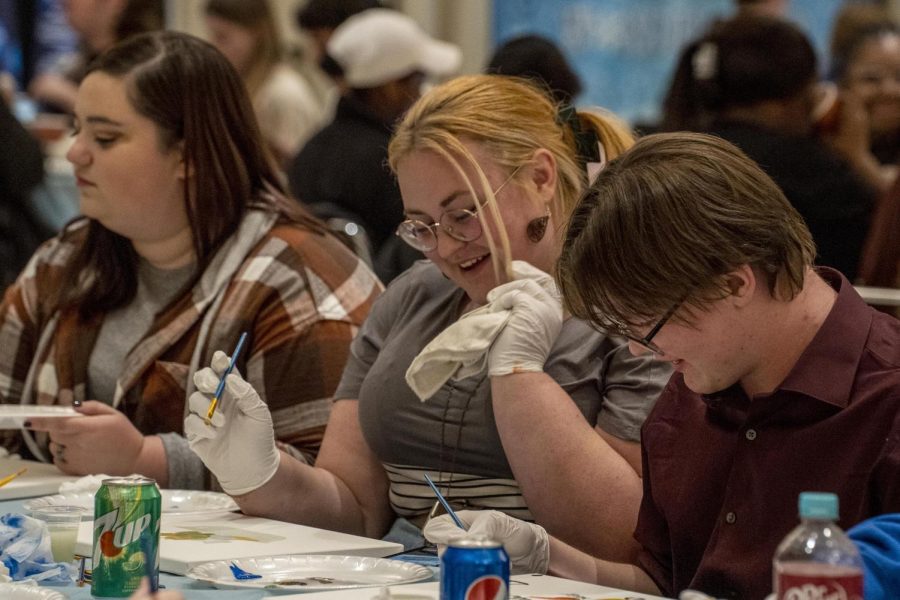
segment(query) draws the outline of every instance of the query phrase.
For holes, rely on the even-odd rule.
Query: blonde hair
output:
[[[488,210],[498,227],[501,240],[494,240],[489,227],[484,230],[499,281],[501,273],[510,278],[509,240],[496,205],[496,199],[484,172],[462,140],[477,142],[497,164],[511,173],[531,160],[538,149],[546,149],[555,157],[557,174],[555,193],[550,208],[560,224],[564,224],[587,187],[588,181],[583,159],[578,156],[576,134],[568,123],[560,122],[560,107],[543,90],[527,80],[497,75],[472,75],[457,78],[431,89],[412,106],[397,126],[389,146],[389,164],[396,173],[399,161],[416,151],[429,150],[445,158],[462,177],[473,196],[486,198],[485,206],[478,206],[477,211]],[[635,142],[628,127],[610,113],[599,110],[595,113],[577,112],[581,130],[594,130],[608,160],[616,157]],[[474,185],[465,174],[460,158],[470,165],[477,175],[482,193],[476,194]],[[506,264],[498,264],[497,247],[502,248]]]

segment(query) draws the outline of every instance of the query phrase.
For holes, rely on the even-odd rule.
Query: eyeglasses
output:
[[[655,354],[663,355],[664,351],[657,346],[652,340],[666,323],[674,314],[681,305],[681,301],[666,312],[656,324],[649,330],[647,334],[642,337],[638,337],[631,334],[626,331],[622,333],[626,338]]]
[[[398,226],[395,232],[402,240],[412,247],[422,252],[430,252],[436,249],[438,244],[437,232],[438,226],[453,239],[464,242],[471,242],[480,238],[483,232],[479,216],[474,210],[464,209],[451,209],[443,212],[437,221],[429,225],[418,219],[407,219]],[[513,178],[522,166],[514,169],[507,178],[492,194],[496,197],[500,192]]]

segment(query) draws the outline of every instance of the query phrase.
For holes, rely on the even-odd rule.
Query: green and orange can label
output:
[[[141,578],[150,573],[158,580],[161,501],[161,495],[154,479],[129,477],[125,478],[106,479],[95,496],[91,592],[94,597],[119,597],[128,596],[140,586]]]

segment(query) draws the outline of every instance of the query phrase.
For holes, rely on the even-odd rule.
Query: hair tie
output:
[[[590,163],[598,163],[602,165],[606,162],[605,149],[596,132],[593,128],[584,128],[578,116],[576,108],[569,103],[561,106],[557,114],[557,121],[562,126],[567,126],[572,130],[576,144],[578,162],[586,169]]]

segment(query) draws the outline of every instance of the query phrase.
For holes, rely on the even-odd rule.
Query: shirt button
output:
[[[728,524],[734,524],[736,521],[736,514],[733,512],[728,512],[726,515],[725,519]]]
[[[745,433],[745,436],[747,440],[751,441],[755,440],[757,436],[757,432],[754,429],[750,428],[752,429],[747,429]]]

